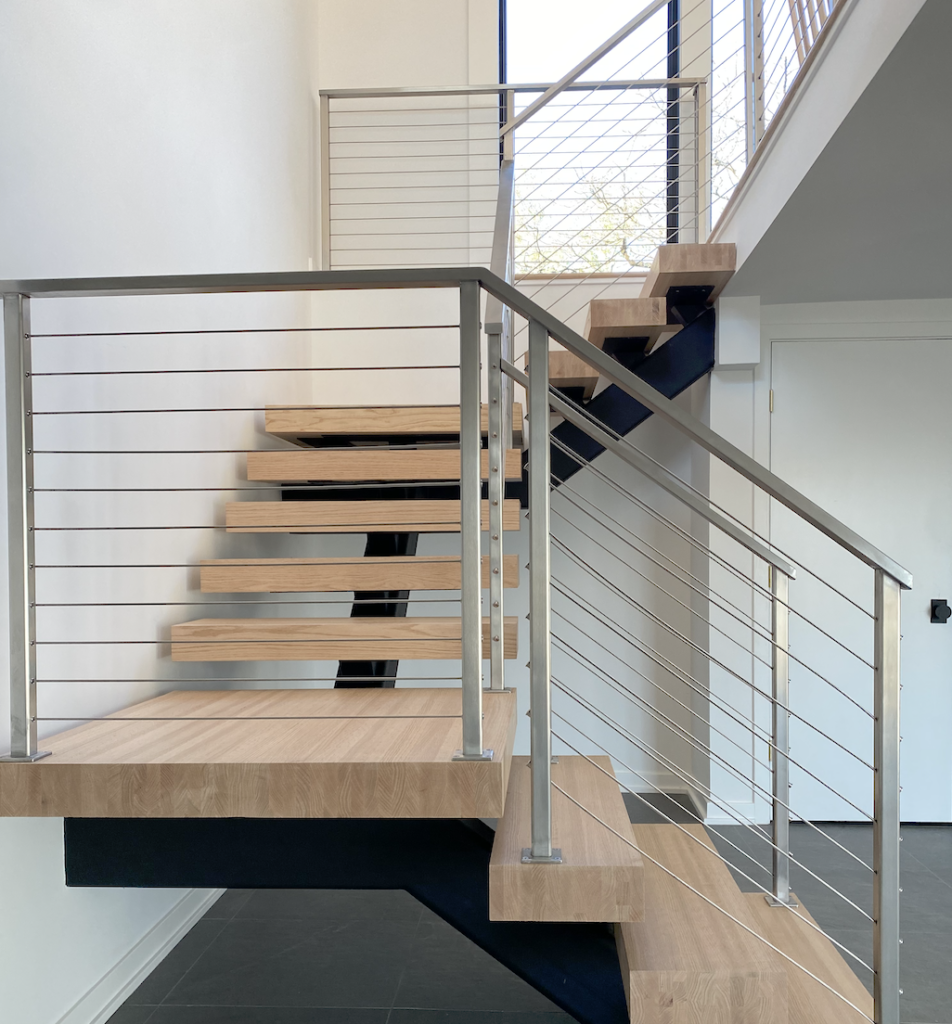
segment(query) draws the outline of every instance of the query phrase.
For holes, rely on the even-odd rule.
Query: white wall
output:
[[[309,230],[309,92],[304,5],[293,0],[170,0],[132,4],[109,0],[79,4],[58,0],[9,0],[0,14],[0,139],[0,201],[4,228],[0,242],[0,278],[306,269],[313,232]],[[5,1017],[28,1024],[100,1021],[215,894],[175,891],[67,890],[63,884],[62,823],[55,820],[0,821],[0,912],[4,921],[0,952]],[[298,322],[298,305],[269,300],[223,303],[171,302],[160,315],[158,303],[35,303],[35,331],[65,323],[103,327],[153,326],[161,315],[192,327],[219,325],[230,315],[239,323]],[[96,714],[129,701],[122,685],[89,685],[80,690],[50,684],[40,692],[45,714]],[[146,399],[147,390],[129,390],[129,379],[50,378],[43,401],[83,403]],[[78,361],[156,359],[156,349],[97,340],[88,347],[48,341],[38,360]],[[118,665],[114,650],[99,659],[74,656],[73,660],[45,650],[43,671],[67,670],[66,677],[110,678]],[[96,436],[106,447],[124,444],[120,425],[78,428],[78,417],[45,435],[61,447],[84,446]],[[67,459],[46,465],[47,480],[102,480],[105,470]],[[48,496],[44,514],[89,515],[89,496]],[[153,649],[120,656],[134,676],[157,676]],[[67,559],[82,560],[95,550],[114,557],[122,545],[78,545],[75,537],[61,550]],[[175,356],[208,365],[215,353],[179,340]],[[90,625],[81,615],[50,611],[43,628]],[[188,592],[188,580],[165,577],[158,600]],[[254,436],[254,422],[232,423],[232,447]],[[99,627],[132,630],[145,621],[131,613]],[[177,439],[152,425],[149,430],[156,448]],[[0,747],[6,747],[6,686],[0,711]],[[161,553],[161,545],[135,545],[144,562]],[[130,592],[155,580],[112,581]],[[203,425],[213,445],[230,430]],[[237,469],[233,463],[206,474],[224,480]],[[146,696],[155,686],[143,683],[134,696]],[[174,468],[165,463],[151,472],[154,478]],[[61,590],[46,579],[47,595]]]
[[[711,425],[913,572],[915,589],[903,597],[902,813],[905,820],[948,821],[952,815],[952,768],[943,738],[952,721],[948,690],[952,659],[947,630],[929,622],[929,599],[948,596],[949,570],[941,510],[947,506],[950,462],[946,446],[930,425],[941,420],[943,386],[952,352],[952,302],[940,300],[853,302],[767,306],[761,308],[761,361],[753,370],[714,370],[711,383]],[[712,460],[711,498],[725,504],[809,568],[823,576],[868,611],[872,610],[872,573],[776,504],[770,505]],[[854,819],[871,810],[870,771],[796,719],[791,726],[791,753],[806,769],[830,782],[857,807],[852,807],[794,766],[790,805],[797,813],[819,819]],[[870,722],[866,715],[796,662],[791,667],[791,706],[866,760],[872,755]],[[802,571],[791,585],[791,605],[872,661],[871,619]],[[872,671],[794,615],[791,626],[791,654],[815,668],[867,709],[871,709]],[[714,787],[737,811],[763,817],[767,812],[762,797],[722,774]],[[738,708],[751,706],[721,683],[721,690]],[[754,746],[744,772],[750,774],[754,754],[763,761],[767,750]],[[761,768],[754,769],[759,782],[770,785]],[[770,673],[754,665],[767,687]],[[769,729],[764,707],[757,720]],[[774,413],[770,413],[770,388],[774,388]],[[766,624],[766,606],[757,615]]]

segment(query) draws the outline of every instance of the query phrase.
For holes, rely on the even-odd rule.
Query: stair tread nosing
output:
[[[736,265],[736,248],[734,243],[684,243],[660,246],[642,289],[641,296],[664,298],[672,287],[710,286],[712,290],[708,298],[709,303],[714,301],[734,274]]]
[[[172,625],[172,661],[317,660],[457,659],[461,657],[461,619],[452,617],[378,616],[324,618],[274,618],[200,619]],[[517,657],[518,619],[506,616],[502,640],[505,656],[510,659]],[[483,619],[483,657],[489,657],[490,640],[488,619]]]
[[[498,824],[490,864],[490,919],[494,921],[558,921],[605,922],[642,920],[645,905],[643,859],[626,838],[631,824],[608,757],[560,756],[558,763],[552,765],[552,816],[553,846],[562,849],[563,864],[522,864],[522,849],[530,845],[531,823],[531,774],[528,757],[513,758],[505,814]]]
[[[651,350],[662,335],[675,333],[681,329],[681,324],[668,324],[665,298],[648,296],[637,298],[593,299],[589,303],[584,333],[587,340],[602,349],[607,338],[648,338],[646,352]]]
[[[460,406],[454,405],[438,406],[313,407],[303,406],[268,406],[265,412],[265,428],[268,433],[286,440],[294,441],[300,438],[318,438],[328,436],[379,437],[400,435],[443,436],[459,435],[460,429]],[[514,403],[512,411],[513,444],[521,446],[523,439],[523,409],[521,403]],[[481,406],[481,429],[484,434],[488,431],[488,405]]]
[[[756,932],[746,900],[713,847],[703,826],[632,825],[635,844],[645,855],[645,916],[643,922],[619,924],[616,935],[631,1018],[645,1024],[666,1024],[673,1020],[702,1020],[707,1024],[788,1024],[787,975],[780,960],[770,948],[722,911]],[[654,860],[684,879],[697,894],[655,864]]]
[[[232,559],[203,560],[200,564],[201,589],[203,593],[254,593],[446,590],[459,590],[461,581],[461,561],[459,556],[356,556],[352,557]],[[518,555],[503,555],[503,582],[506,589],[519,587]],[[489,587],[489,557],[484,555],[481,566],[482,586]]]
[[[368,448],[339,451],[306,450],[299,448],[285,451],[261,451],[249,453],[247,457],[247,479],[251,481],[283,483],[317,481],[326,482],[427,481],[460,480],[460,453],[458,449],[380,450]],[[522,480],[522,452],[511,448],[505,457],[505,480]],[[488,451],[484,449],[481,454],[481,471],[483,480],[488,478]]]
[[[348,533],[387,532],[460,532],[460,500],[392,500],[318,501],[250,501],[230,502],[226,504],[226,531],[231,532],[325,532]],[[503,501],[503,529],[516,532],[520,526],[519,502],[516,498]],[[488,529],[489,503],[482,500],[482,530]]]

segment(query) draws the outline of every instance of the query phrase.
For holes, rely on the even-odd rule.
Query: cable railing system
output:
[[[816,47],[844,5],[844,0],[654,0],[557,83],[322,91],[321,95],[323,268],[488,264],[499,161],[514,163],[513,273],[566,323],[606,288],[647,270],[660,243],[705,241]]]
[[[608,754],[622,788],[706,850],[698,855],[729,867],[742,885],[826,940],[873,988],[873,1014],[840,992],[844,1018],[898,1024],[898,910],[899,602],[912,579],[904,569],[489,270],[432,268],[4,284],[4,317],[11,596],[11,757],[22,762],[41,757],[44,731],[103,718],[167,688],[215,688],[224,678],[213,663],[169,661],[170,629],[200,607],[210,615],[295,616],[311,605],[322,615],[348,614],[352,595],[198,593],[193,574],[202,560],[312,554],[320,523],[305,506],[293,526],[259,518],[255,537],[239,533],[222,500],[269,488],[242,476],[244,454],[279,449],[261,427],[265,408],[383,403],[399,380],[460,407],[460,480],[437,480],[459,500],[459,591],[390,596],[413,614],[455,605],[461,621],[461,661],[401,670],[400,681],[462,686],[462,757],[483,757],[482,611],[489,613],[491,641],[503,634],[503,455],[510,446],[512,387],[528,395],[529,672],[505,666],[501,645],[489,642],[487,682],[492,690],[520,681],[529,689],[532,801],[530,860],[554,864],[552,813],[552,754],[573,753],[599,766]],[[691,474],[697,459],[714,459],[856,564],[844,580],[831,566],[808,564],[711,500]],[[549,341],[557,342],[655,414],[650,435],[620,436],[548,382]],[[873,935],[873,959],[796,903],[803,887],[822,894]],[[246,668],[227,685],[294,688],[330,683],[333,677],[292,658],[277,671]],[[503,276],[512,261],[512,173],[503,163],[501,196],[492,212],[491,261]],[[273,293],[268,318],[259,323],[223,311],[244,301],[240,293]],[[579,454],[553,420],[569,424],[602,448],[600,456]],[[867,852],[829,821],[854,821],[871,827],[874,842]],[[642,850],[645,860],[693,894],[699,889],[664,857]],[[530,342],[529,373],[514,366],[511,345],[521,323]],[[838,860],[836,871],[804,853],[805,832]],[[486,452],[489,513],[483,521],[480,460]],[[701,900],[735,923],[737,913],[704,891]],[[83,304],[93,298],[100,314],[111,297],[121,305],[99,321]],[[491,585],[481,590],[480,550],[485,542]],[[368,529],[351,507],[344,533]],[[792,952],[777,950],[782,959],[816,977]],[[484,450],[478,410],[490,405]],[[714,848],[691,829],[708,823]],[[596,811],[569,797],[606,829]]]

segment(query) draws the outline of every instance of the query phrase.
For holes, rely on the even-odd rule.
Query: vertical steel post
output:
[[[551,795],[550,581],[550,474],[548,330],[536,320],[530,320],[528,328],[529,340],[529,526],[530,562],[530,696],[531,718],[531,847],[523,850],[522,861],[561,862],[561,851],[552,848]]]
[[[874,970],[874,1018],[877,1024],[899,1024],[899,948],[900,754],[900,586],[894,579],[879,569],[875,570],[874,714],[874,848],[873,852],[874,884],[873,904],[874,932],[873,964]]]
[[[772,809],[772,894],[767,900],[773,906],[797,906],[796,901],[790,897],[789,750],[789,577],[774,567],[772,571],[772,632],[773,654],[772,687],[773,804]]]
[[[331,269],[331,224],[330,181],[330,135],[329,112],[330,98],[326,95],[321,95],[319,104],[320,116],[320,191],[321,201],[320,205],[321,215],[321,270],[326,271]]]
[[[764,134],[763,26],[763,0],[745,0],[744,8],[745,50],[745,116],[747,160],[749,163]]]
[[[38,750],[36,712],[36,661],[35,634],[33,465],[31,351],[29,296],[7,293],[3,296],[8,534],[11,753],[1,760],[35,761],[47,754]]]
[[[490,689],[501,690],[505,688],[504,671],[504,592],[503,569],[503,504],[505,496],[505,460],[506,456],[504,414],[504,399],[503,376],[500,363],[503,323],[487,325],[489,375],[488,380],[488,486],[490,543],[489,548],[490,636]]]
[[[462,749],[456,755],[457,759],[474,760],[492,759],[492,752],[482,749],[482,648],[481,573],[481,392],[479,284],[475,281],[463,281],[460,285],[460,456],[461,467],[460,490],[462,697]]]
[[[503,161],[510,161],[514,160],[514,132],[507,132],[503,137],[503,148],[501,157]],[[514,117],[514,90],[508,89],[505,93],[505,123],[509,123]]]

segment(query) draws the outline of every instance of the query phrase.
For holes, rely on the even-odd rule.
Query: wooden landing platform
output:
[[[599,922],[640,921],[644,915],[644,868],[642,858],[622,836],[629,835],[630,821],[608,757],[593,757],[596,766],[582,756],[562,756],[552,767],[552,812],[553,846],[562,849],[563,864],[522,864],[522,850],[530,844],[531,820],[531,776],[528,757],[514,757],[505,814],[498,825],[490,865],[490,921],[566,921]],[[577,800],[584,810],[564,794]]]
[[[484,746],[495,751],[492,762],[460,762],[451,760],[461,745],[461,690],[444,688],[397,688],[373,690],[176,691],[43,740],[42,746],[53,755],[32,764],[0,763],[0,817],[227,817],[288,818],[326,817],[461,818],[502,817],[516,723],[515,693],[484,694]]]

